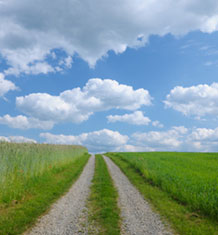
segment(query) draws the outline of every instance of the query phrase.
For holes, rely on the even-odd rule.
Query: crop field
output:
[[[24,144],[0,143],[0,188],[2,189],[0,192],[0,202],[8,203],[13,200],[18,200],[22,197],[23,193],[26,189],[26,183],[31,179],[36,179],[41,176],[46,172],[56,169],[56,170],[76,160],[76,158],[86,151],[84,148],[79,147],[50,145]]]
[[[218,218],[218,153],[185,153],[155,152],[153,153],[119,153],[119,157],[139,171],[149,183],[160,188],[167,193],[174,199],[196,211],[217,220]]]
[[[0,234],[19,234],[19,228],[25,228],[25,224],[29,224],[48,207],[50,203],[61,195],[73,182],[81,172],[89,157],[88,153],[86,148],[79,146],[56,145],[38,144],[27,144],[3,143],[0,143],[0,215]]]
[[[171,226],[174,231],[179,234],[212,235],[218,234],[218,153],[195,153],[161,152],[146,152],[144,153],[107,153],[106,155],[112,159],[120,168],[130,181],[150,203],[155,211],[157,211]]]

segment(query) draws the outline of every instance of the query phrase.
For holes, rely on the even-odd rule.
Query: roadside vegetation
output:
[[[4,235],[9,234],[20,234],[32,225],[38,216],[45,212],[53,202],[69,189],[73,182],[77,179],[86,163],[88,161],[89,155],[86,148],[79,146],[56,145],[36,144],[26,144],[4,143],[0,143],[0,226],[0,234]]]
[[[142,194],[147,199],[151,202],[153,206],[161,215],[167,219],[175,230],[180,234],[218,234],[218,170],[218,154],[212,153],[185,153],[153,152],[151,153],[109,153],[107,154],[121,169]]]
[[[90,213],[89,219],[93,224],[97,226],[95,233],[102,234],[113,235],[120,234],[120,216],[119,218],[120,211],[117,204],[118,194],[113,184],[112,178],[109,173],[105,162],[102,156],[97,154],[95,164],[95,172],[94,177],[92,183],[90,196],[89,201],[89,205]]]

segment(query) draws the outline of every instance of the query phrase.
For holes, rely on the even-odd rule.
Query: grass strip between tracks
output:
[[[218,222],[192,211],[185,206],[181,204],[173,199],[165,192],[150,183],[142,176],[138,170],[125,161],[120,158],[119,155],[108,153],[107,156],[111,158],[120,168],[130,181],[151,204],[153,209],[159,213],[163,219],[169,223],[174,230],[176,234],[189,235],[218,235]]]
[[[90,196],[89,201],[90,216],[89,217],[90,221],[94,221],[94,223],[98,228],[98,234],[116,235],[120,234],[120,216],[119,218],[120,211],[117,204],[118,194],[113,184],[113,182],[108,170],[106,163],[101,155],[97,154],[95,164],[95,172],[94,177],[92,183]]]
[[[35,179],[31,179],[28,186],[28,193],[26,193],[20,201],[15,201],[6,207],[2,207],[0,204],[0,235],[11,235],[20,234],[33,225],[37,218],[45,212],[49,208],[51,204],[67,191],[80,175],[89,158],[89,154],[86,153],[81,156],[75,158],[73,162],[63,166],[59,169],[55,169],[49,172],[45,172],[42,176]]]

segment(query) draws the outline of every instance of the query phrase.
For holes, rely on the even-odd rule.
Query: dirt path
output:
[[[121,214],[123,222],[121,229],[121,233],[127,235],[159,235],[161,234],[168,235],[172,234],[164,228],[164,226],[160,219],[160,217],[152,211],[149,205],[143,198],[136,188],[131,184],[127,178],[115,164],[108,158],[104,156],[104,158],[108,166],[111,175],[116,187],[117,187],[119,195],[119,205],[121,209]]]
[[[25,235],[64,235],[87,234],[86,227],[82,225],[81,220],[87,212],[86,211],[86,200],[89,194],[91,181],[93,177],[94,171],[94,165],[95,159],[92,155],[88,162],[78,180],[74,184],[66,195],[64,196],[54,204],[48,214],[39,219],[39,220],[35,227],[30,231],[25,233]]]

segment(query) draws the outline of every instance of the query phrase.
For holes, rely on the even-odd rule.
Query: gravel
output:
[[[90,190],[91,181],[93,177],[94,173],[94,164],[95,160],[94,156],[91,156],[88,162],[79,178],[71,188],[67,194],[65,195],[54,204],[52,206],[49,212],[38,220],[38,222],[34,228],[30,231],[25,233],[25,235],[56,235],[87,234],[88,232],[86,228],[86,222],[87,214],[86,201],[88,197]]]
[[[127,178],[121,171],[109,158],[104,156],[104,158],[108,166],[111,175],[119,194],[119,204],[121,211],[122,222],[121,229],[121,234],[129,235],[127,234],[136,235],[158,235],[162,234],[167,235],[173,234],[167,230],[161,221],[160,216],[154,213],[151,209],[149,205],[135,187],[131,184]]]

